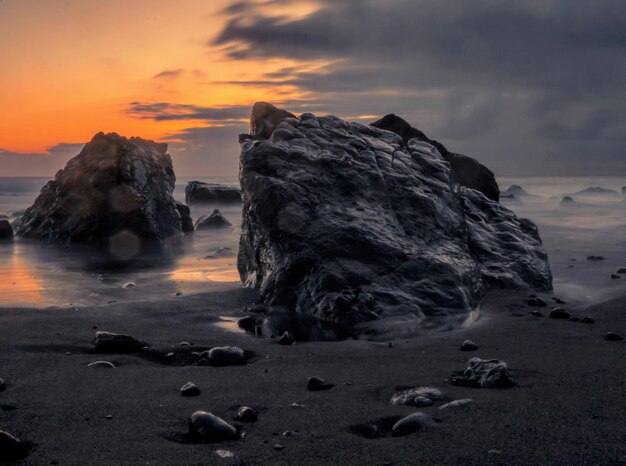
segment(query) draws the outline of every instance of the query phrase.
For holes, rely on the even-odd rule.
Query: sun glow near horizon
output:
[[[177,134],[190,128],[218,126],[226,124],[244,124],[245,119],[238,118],[222,121],[212,121],[200,115],[158,119],[152,114],[139,115],[132,111],[131,103],[156,104],[165,102],[181,106],[218,109],[234,106],[250,106],[257,100],[283,102],[307,97],[299,89],[282,79],[268,80],[265,76],[302,64],[288,59],[247,59],[241,62],[228,57],[225,47],[211,44],[230,18],[225,10],[232,2],[221,0],[206,2],[198,0],[124,2],[120,0],[105,2],[71,0],[62,3],[31,0],[4,0],[0,5],[0,29],[6,40],[0,41],[0,57],[3,63],[0,94],[5,109],[0,114],[0,150],[18,153],[43,153],[60,143],[84,143],[99,131],[175,142]],[[265,14],[274,12],[288,19],[302,17],[316,10],[313,2],[302,2],[287,9],[260,2],[259,7]]]

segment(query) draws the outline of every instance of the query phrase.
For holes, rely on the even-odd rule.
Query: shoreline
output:
[[[355,340],[332,342],[305,342],[283,347],[268,339],[228,332],[214,325],[219,316],[242,316],[240,310],[255,297],[249,289],[235,289],[156,302],[115,304],[74,311],[70,309],[0,309],[0,374],[8,386],[0,395],[0,427],[33,444],[27,459],[20,464],[104,465],[277,464],[554,464],[622,464],[626,459],[624,436],[626,349],[623,342],[605,342],[605,332],[626,333],[625,297],[573,312],[592,316],[597,324],[590,325],[531,316],[526,293],[491,292],[482,304],[483,316],[477,325],[420,338],[404,338],[386,342]],[[133,355],[93,354],[93,335],[98,330],[126,333],[164,350],[186,340],[201,348],[225,345],[239,346],[255,355],[246,366],[233,367],[174,366]],[[196,409],[210,411],[232,423],[239,404],[258,408],[259,422],[243,425],[244,439],[214,444],[186,444],[175,441],[187,431],[186,420]],[[481,389],[453,386],[447,380],[454,371],[462,370],[471,357],[496,358],[507,362],[516,386],[509,389]],[[370,439],[356,434],[359,425],[410,414],[417,410],[439,419],[436,428],[405,437]],[[439,410],[437,406],[419,409],[388,404],[391,396],[400,386],[432,386],[441,390],[447,400],[471,398],[475,401],[463,408]],[[337,385],[329,391],[307,392],[306,380],[315,375]],[[193,381],[203,392],[195,398],[181,397],[179,390],[186,381]],[[88,369],[87,364],[99,359],[111,360],[119,367],[109,370]],[[464,339],[475,341],[480,349],[472,352],[458,351]]]

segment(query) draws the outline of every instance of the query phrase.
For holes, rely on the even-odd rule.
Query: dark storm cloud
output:
[[[619,0],[529,0],[525,1],[467,0],[436,1],[432,0],[323,0],[317,12],[305,18],[289,21],[282,17],[263,16],[250,1],[229,12],[228,22],[213,43],[226,47],[233,59],[284,57],[299,60],[326,60],[331,63],[320,72],[302,72],[295,67],[267,76],[310,92],[317,105],[340,115],[400,113],[435,137],[450,139],[457,150],[475,147],[482,159],[503,168],[510,166],[508,158],[523,157],[535,171],[541,169],[546,152],[566,164],[603,151],[616,150],[615,141],[623,141],[626,133],[626,58],[626,2]],[[564,150],[563,140],[578,140],[578,146]],[[496,147],[508,148],[504,156]]]
[[[156,121],[183,120],[193,120],[220,121],[224,122],[240,120],[249,117],[250,107],[246,106],[206,107],[192,105],[176,104],[163,102],[157,103],[153,103],[131,102],[126,112],[136,118],[145,119],[152,119]]]

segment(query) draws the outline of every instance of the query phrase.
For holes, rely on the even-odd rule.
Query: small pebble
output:
[[[536,317],[543,317],[543,314],[541,312],[534,310],[536,311],[532,311],[531,314],[532,315]]]
[[[528,306],[535,307],[545,307],[548,305],[547,304],[543,299],[536,297],[534,298],[530,298],[528,301]]]
[[[111,415],[107,415],[106,418],[108,420],[112,419],[114,417]]]
[[[315,377],[310,377],[307,382],[307,390],[312,391],[318,391],[327,390],[333,388],[335,384],[328,383],[322,379]]]
[[[96,361],[91,363],[86,367],[105,368],[115,368],[116,366],[112,362],[108,361]]]
[[[187,382],[181,387],[180,391],[181,395],[187,397],[198,396],[201,392],[201,390],[192,382]]]
[[[401,436],[408,435],[415,432],[431,428],[436,425],[434,420],[426,414],[420,412],[416,412],[397,421],[392,428],[392,436]]]
[[[275,444],[273,448],[276,450],[283,450],[285,447],[283,445],[279,444]]]
[[[137,286],[134,282],[129,282],[125,284],[124,284],[122,288],[126,289],[133,288]]]
[[[605,336],[604,339],[607,341],[622,341],[623,339],[623,337],[617,334],[612,332],[608,332]]]
[[[561,308],[555,308],[550,312],[549,317],[553,319],[565,319],[565,320],[570,318],[570,314],[563,309]]]
[[[618,274],[626,274],[626,268],[620,268],[615,272]]]
[[[6,385],[4,380],[1,377],[0,380],[0,392],[4,391],[6,389]]]
[[[556,304],[560,304],[562,305],[567,303],[563,300],[559,298],[556,298],[555,301]]]
[[[461,351],[474,351],[479,349],[478,345],[470,340],[465,340],[462,344],[460,348]]]
[[[616,274],[611,274],[611,279],[620,279],[621,277],[620,275]]]
[[[288,331],[286,331],[278,338],[277,342],[278,344],[287,346],[288,345],[292,345],[295,341],[295,339],[292,333]]]
[[[236,419],[243,422],[253,422],[257,421],[258,417],[256,410],[247,406],[243,406],[239,408]]]

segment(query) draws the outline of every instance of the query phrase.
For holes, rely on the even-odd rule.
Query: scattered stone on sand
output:
[[[562,305],[567,303],[563,300],[559,298],[555,298],[554,300],[556,304],[559,304]]]
[[[200,359],[207,358],[211,365],[216,366],[225,366],[244,365],[247,361],[246,355],[244,350],[238,347],[230,346],[226,346],[222,347],[216,347],[202,353]]]
[[[22,237],[35,238],[56,244],[82,244],[99,247],[109,252],[117,259],[128,260],[156,245],[170,251],[182,245],[182,232],[181,217],[173,196],[175,177],[171,158],[167,151],[167,145],[139,138],[125,138],[113,133],[97,133],[77,156],[68,161],[64,169],[58,171],[53,179],[46,184],[33,204],[15,224],[17,234]]]
[[[104,417],[108,420],[109,420],[113,419],[113,415],[109,415],[111,414],[105,416],[107,417]]]
[[[416,388],[410,388],[394,394],[391,398],[390,403],[394,405],[401,405],[421,407],[424,406],[431,406],[434,402],[442,399],[443,395],[441,391],[435,388],[429,387],[420,387]]]
[[[1,378],[0,379],[0,392],[4,391],[6,389],[6,385],[5,381]]]
[[[473,403],[473,399],[469,398],[463,398],[465,399],[460,399],[449,402],[440,406],[439,409],[442,410],[465,407],[470,404]]]
[[[579,317],[581,316],[573,316],[568,319],[572,322],[587,324],[595,324],[595,320],[593,318],[585,316]]]
[[[528,306],[535,307],[546,307],[547,303],[541,298],[537,297],[533,297],[528,300]]]
[[[139,351],[143,346],[141,342],[129,335],[112,333],[103,331],[97,331],[95,337],[95,352],[112,353],[131,353]]]
[[[618,274],[611,274],[611,279],[619,279],[622,277]]]
[[[290,332],[286,331],[278,338],[277,343],[281,345],[292,345],[295,341],[294,335]]]
[[[615,272],[618,274],[626,274],[626,268],[620,268]]]
[[[587,259],[589,261],[598,262],[596,261],[601,261],[605,260],[605,257],[603,256],[590,255],[592,256],[588,256]]]
[[[180,390],[181,395],[185,397],[191,397],[200,395],[201,392],[200,388],[196,386],[193,382],[188,382],[184,384]]]
[[[122,287],[123,289],[127,289],[134,288],[137,286],[136,283],[132,282],[126,282]]]
[[[208,358],[202,357],[198,360],[198,363],[196,363],[200,366],[210,366],[211,364]]]
[[[436,423],[433,418],[426,414],[421,412],[416,412],[397,421],[392,428],[392,435],[396,437],[408,435],[419,431],[429,429],[435,427]]]
[[[276,450],[282,450],[286,447],[281,444],[275,444],[273,448]]]
[[[16,461],[25,458],[28,453],[28,448],[26,443],[6,431],[0,430],[0,463]]]
[[[460,347],[461,352],[462,351],[474,351],[479,349],[478,345],[470,340],[465,340]]]
[[[248,406],[243,406],[239,408],[237,414],[236,419],[242,422],[253,422],[257,421],[258,417],[257,411],[253,408]]]
[[[198,203],[224,203],[241,202],[241,192],[238,188],[224,185],[206,183],[198,181],[190,181],[185,188],[185,201],[187,204]]]
[[[7,220],[0,220],[0,241],[5,241],[13,239],[14,234],[13,229],[9,221]]]
[[[182,342],[180,342],[179,345],[181,348],[188,348],[192,345],[188,342],[184,341]]]
[[[115,364],[109,361],[99,360],[101,361],[95,361],[87,365],[89,366],[86,367],[103,368],[116,368]]]
[[[319,391],[328,390],[334,387],[336,384],[329,383],[320,378],[314,377],[310,377],[307,382],[307,390],[312,391]]]
[[[259,289],[263,303],[287,307],[289,311],[350,329],[368,330],[389,316],[398,317],[399,310],[422,318],[456,309],[473,308],[490,288],[550,290],[552,278],[546,254],[536,227],[497,202],[497,182],[491,199],[476,189],[458,188],[475,180],[477,186],[495,180],[488,170],[477,162],[448,152],[444,155],[438,147],[417,137],[401,136],[392,116],[371,126],[344,121],[336,117],[305,114],[297,118],[268,104],[262,104],[263,112],[257,113],[253,108],[252,127],[263,127],[261,133],[242,138],[239,177],[243,190],[243,220],[237,264],[244,286]],[[264,139],[268,127],[274,127],[268,138]],[[276,123],[267,125],[266,118]]]
[[[608,332],[605,336],[604,339],[607,341],[622,341],[623,339],[624,338],[620,335],[612,332]]]
[[[227,220],[221,213],[218,209],[214,209],[209,215],[204,215],[198,218],[195,225],[195,230],[212,229],[218,229],[231,228],[233,227],[232,223]]]
[[[485,360],[478,358],[473,358],[469,360],[466,368],[462,375],[453,377],[450,382],[456,385],[480,388],[506,388],[513,385],[512,381],[508,372],[507,364],[500,360],[495,359],[489,360]]]
[[[534,310],[535,311],[531,311],[531,315],[532,315],[536,317],[543,317],[544,315],[540,311]]]
[[[557,307],[552,310],[549,315],[549,318],[554,319],[558,319],[565,320],[570,319],[571,316],[568,312],[561,308]]]
[[[188,422],[190,434],[199,440],[206,442],[217,442],[238,439],[239,436],[236,428],[221,418],[211,413],[203,411],[197,411],[193,413]]]

